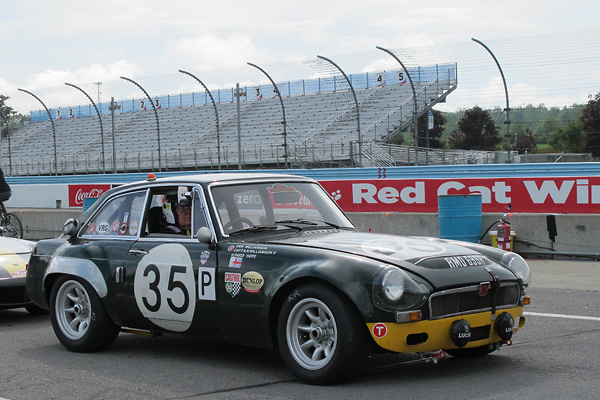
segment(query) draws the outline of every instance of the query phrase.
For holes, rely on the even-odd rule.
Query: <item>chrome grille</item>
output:
[[[485,296],[480,296],[480,284],[471,286],[447,290],[434,293],[429,299],[430,319],[438,319],[447,317],[491,310],[493,298],[493,291],[491,288]],[[496,301],[496,305],[497,309],[514,307],[518,305],[520,297],[520,293],[518,283],[514,282],[512,283],[503,283],[498,290]]]

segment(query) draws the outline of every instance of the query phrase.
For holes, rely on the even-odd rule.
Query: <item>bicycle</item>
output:
[[[17,216],[16,214],[7,212],[4,202],[0,202],[0,235],[5,237],[9,237],[23,239],[23,228],[21,220]]]

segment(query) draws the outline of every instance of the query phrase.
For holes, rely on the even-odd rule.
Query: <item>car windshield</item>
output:
[[[266,182],[215,186],[211,190],[212,198],[218,214],[220,224],[225,234],[236,234],[244,232],[271,231],[278,229],[293,229],[298,231],[307,229],[324,228],[355,228],[352,224],[323,189],[317,183],[303,182]]]

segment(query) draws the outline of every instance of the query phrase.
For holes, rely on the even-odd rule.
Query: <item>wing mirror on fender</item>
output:
[[[73,218],[70,218],[64,223],[62,233],[70,237],[76,235],[80,225],[78,220]]]

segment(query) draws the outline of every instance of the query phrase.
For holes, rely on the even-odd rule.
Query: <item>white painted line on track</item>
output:
[[[537,316],[555,318],[572,319],[583,320],[596,321],[600,322],[600,317],[594,317],[582,316],[572,315],[558,314],[546,313],[528,312],[524,312],[525,317],[526,316]]]

